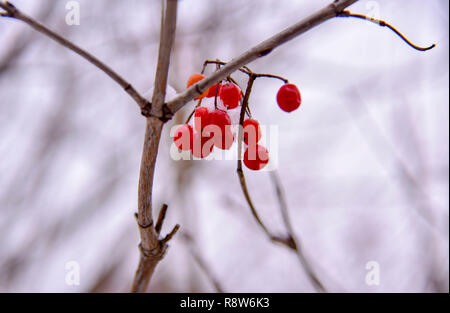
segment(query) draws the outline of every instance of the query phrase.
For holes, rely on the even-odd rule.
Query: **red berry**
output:
[[[201,74],[197,73],[193,73],[188,79],[188,81],[186,87],[188,88],[195,84],[196,83],[204,78],[205,78],[205,76]]]
[[[208,156],[212,151],[214,146],[214,141],[213,141],[211,136],[206,136],[202,135],[202,132],[194,132],[193,137],[192,153],[195,157],[200,158],[204,158]]]
[[[226,127],[224,133],[220,133],[220,135],[218,136],[214,136],[214,146],[220,149],[225,150],[229,150],[231,147],[234,141],[234,137],[230,127]]]
[[[216,96],[216,93],[218,97],[219,96],[221,91],[221,87],[222,87],[220,83],[216,83],[218,84],[215,84],[208,89],[208,93],[206,97],[211,98]],[[216,92],[217,90],[217,93]]]
[[[217,109],[209,114],[208,119],[208,126],[204,128],[203,133],[204,136],[209,136],[213,137],[215,146],[222,149],[229,149],[234,141],[234,136],[233,136],[230,128],[231,124],[231,120],[227,112]]]
[[[224,105],[227,109],[233,109],[237,107],[241,98],[241,91],[239,87],[234,84],[230,83],[225,83],[221,88],[220,97]]]
[[[286,112],[290,112],[295,110],[300,106],[301,102],[301,95],[299,90],[296,85],[292,84],[284,84],[279,90],[277,94],[277,101],[279,106],[282,110]]]
[[[207,108],[205,107],[198,107],[195,109],[194,116],[194,120],[195,130],[198,131],[199,131],[208,125],[209,121],[209,112]]]
[[[189,78],[186,86],[187,86],[188,89],[190,87],[201,80],[205,78],[205,76],[201,74],[197,73],[193,73]],[[195,100],[203,98],[207,95],[208,91],[208,90],[204,92],[199,96],[197,98],[196,96]]]
[[[244,160],[243,160],[246,167],[252,170],[260,170],[266,166],[269,160],[269,155],[268,150],[264,147],[260,145],[252,145],[248,146],[244,154]]]
[[[217,109],[210,113],[209,112],[208,123],[210,125],[215,125],[219,127],[223,134],[224,133],[225,133],[225,127],[231,125],[231,120],[227,112],[224,111],[219,109]]]
[[[253,119],[248,119],[243,122],[243,140],[245,144],[249,145],[249,141],[250,141],[250,145],[256,145],[256,144],[261,138],[262,134],[259,122]]]
[[[192,126],[187,124],[183,124],[178,127],[175,131],[173,140],[174,140],[175,145],[181,150],[189,150],[192,148],[193,136],[193,131]]]

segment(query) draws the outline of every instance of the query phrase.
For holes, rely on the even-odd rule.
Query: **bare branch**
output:
[[[97,58],[91,54],[60,35],[56,33],[32,18],[24,14],[12,4],[6,1],[4,2],[0,2],[0,8],[6,10],[0,16],[13,18],[24,22],[37,31],[47,36],[76,53],[101,70],[122,87],[133,99],[139,106],[141,110],[148,106],[148,101],[136,91],[132,85],[108,66]]]
[[[165,116],[164,101],[165,97],[170,56],[175,35],[176,26],[177,6],[178,4],[176,0],[167,0],[165,14],[161,18],[163,19],[162,24],[157,68],[155,78],[155,86],[153,94],[151,108],[144,108],[151,111],[146,121],[146,126],[139,181],[138,196],[138,220],[139,224],[148,225],[152,226],[145,228],[140,227],[141,247],[141,255],[137,271],[131,289],[134,292],[144,292],[152,276],[155,267],[163,257],[167,247],[167,243],[178,230],[179,225],[176,225],[172,231],[162,240],[159,239],[159,232],[162,225],[164,216],[159,218],[157,224],[158,230],[153,226],[152,205],[152,197],[153,179],[158,148],[164,121],[156,116]]]
[[[176,224],[170,233],[165,236],[166,237],[159,241],[163,244],[165,244],[170,241],[180,228],[180,225],[178,224]]]
[[[211,86],[217,82],[223,79],[243,66],[255,60],[268,54],[277,47],[298,36],[331,18],[335,17],[342,12],[346,8],[359,0],[337,0],[324,8],[295,24],[273,36],[250,49],[231,61],[220,69],[189,88],[167,104],[168,109],[173,113],[177,111],[188,102],[205,91]]]
[[[252,75],[256,77],[260,77],[275,78],[281,80],[285,83],[289,83],[287,79],[278,75],[269,74],[263,73],[255,73],[248,68],[248,67],[244,65],[238,70],[241,72],[248,75]],[[204,70],[208,64],[224,65],[228,64],[226,62],[218,60],[205,60],[202,72],[204,72]]]

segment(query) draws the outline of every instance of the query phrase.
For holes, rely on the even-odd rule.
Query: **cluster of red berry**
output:
[[[194,119],[194,127],[187,123],[179,126],[175,131],[174,136],[174,142],[178,149],[186,151],[191,151],[192,155],[198,158],[205,158],[212,152],[214,147],[224,150],[230,149],[235,139],[231,126],[239,123],[235,120],[232,124],[231,114],[233,116],[240,103],[242,94],[240,87],[230,81],[223,84],[219,83],[212,86],[206,91],[196,98],[199,102],[193,113]],[[265,167],[269,161],[269,153],[267,149],[258,143],[262,136],[261,128],[258,121],[251,118],[244,120],[242,126],[243,142],[247,145],[244,155],[243,160],[246,167],[252,170],[259,170]],[[280,108],[286,112],[290,112],[296,109],[300,106],[301,100],[300,92],[295,85],[286,83],[279,90],[277,94],[277,102]],[[188,88],[204,78],[206,76],[196,73],[189,77],[187,84]],[[200,106],[201,102],[205,98],[214,98],[214,107]]]

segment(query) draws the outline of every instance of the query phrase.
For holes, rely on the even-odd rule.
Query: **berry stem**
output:
[[[256,78],[252,75],[250,75],[241,109],[239,125],[238,137],[237,141],[238,145],[237,172],[243,193],[250,208],[252,215],[263,230],[271,240],[279,241],[277,236],[273,236],[269,230],[262,221],[259,216],[256,210],[248,190],[242,166],[242,154],[243,132],[243,124],[245,116],[245,112],[253,84]]]
[[[241,90],[241,97],[242,99],[246,96],[245,95],[240,86],[236,81],[236,80],[231,77],[232,76],[228,76],[227,79],[230,82],[238,86]],[[247,104],[246,110],[245,108],[247,115],[251,117],[251,114],[249,106]],[[243,104],[243,99],[242,101]]]
[[[216,85],[215,95],[214,100],[214,106],[216,110],[217,108],[217,101],[219,86],[220,85],[222,81],[219,81]],[[220,63],[216,63],[216,71],[219,70],[220,70],[220,65],[221,65]],[[219,61],[219,59],[215,60],[218,61]]]
[[[219,86],[220,85],[222,81],[221,81],[217,83],[216,86],[215,94],[214,103],[215,109],[217,109],[217,101]]]
[[[436,45],[437,44],[433,44],[427,47],[423,47],[416,45],[413,43],[398,30],[393,26],[386,22],[382,20],[367,16],[367,15],[353,13],[347,10],[345,10],[338,14],[337,13],[337,17],[351,17],[366,20],[378,25],[382,27],[387,27],[397,35],[407,44],[411,47],[419,51],[426,51],[431,49],[435,47]]]
[[[269,78],[273,78],[281,80],[285,83],[288,83],[288,79],[285,78],[281,76],[277,75],[262,73],[256,73],[252,71],[249,67],[244,65],[238,70],[241,72],[250,76],[252,75],[256,77],[254,78],[264,77]],[[218,60],[206,60],[203,65],[203,68],[201,73],[203,74],[205,69],[208,64],[216,64],[216,66],[224,65],[228,64],[226,62]],[[235,83],[234,81],[231,82]]]
[[[195,106],[191,113],[189,115],[187,119],[184,124],[188,124],[195,112],[195,109],[201,105],[202,101],[203,98],[201,98]]]
[[[273,78],[281,80],[286,84],[289,82],[288,79],[285,78],[277,75],[261,73],[262,74],[253,74],[257,76],[255,77],[260,77]]]

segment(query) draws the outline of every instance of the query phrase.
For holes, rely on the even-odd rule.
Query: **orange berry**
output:
[[[189,78],[187,84],[187,88],[191,87],[193,85],[206,77],[204,75],[197,73],[193,73]],[[209,88],[199,96],[194,99],[196,100],[201,99],[205,97],[208,93]]]

